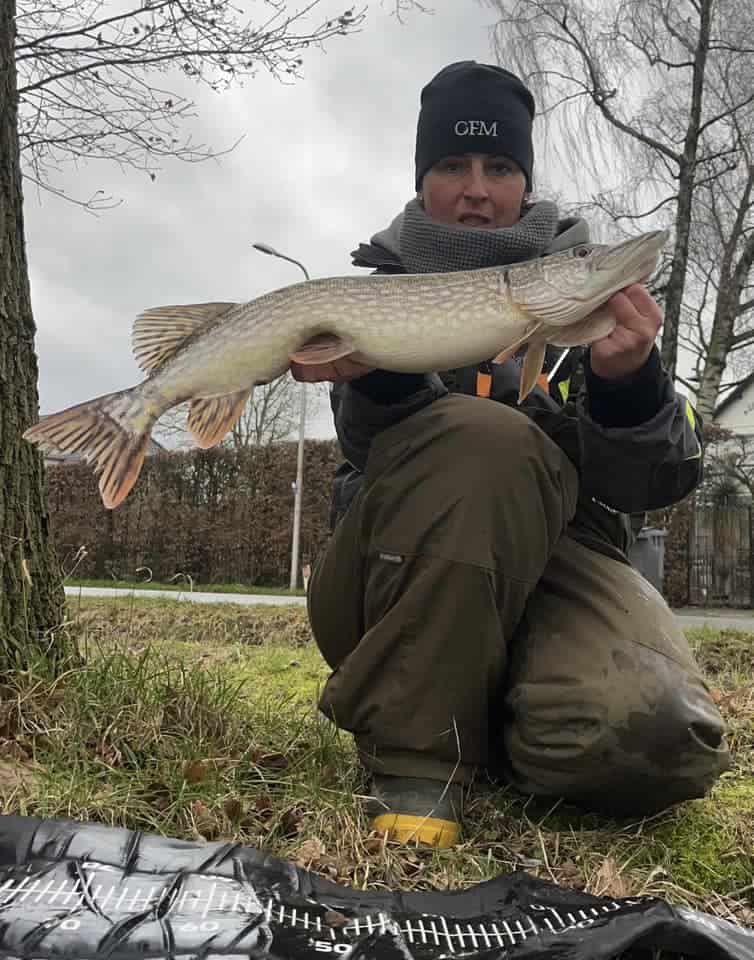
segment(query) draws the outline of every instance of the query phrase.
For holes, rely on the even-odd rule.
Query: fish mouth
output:
[[[613,246],[609,246],[593,255],[592,267],[593,271],[592,278],[588,285],[590,292],[585,296],[567,294],[563,299],[573,304],[589,305],[590,310],[599,307],[617,292],[648,278],[656,268],[660,252],[669,238],[669,230],[657,230],[648,232]]]
[[[621,288],[636,282],[652,273],[656,267],[659,254],[669,238],[669,230],[655,230],[625,241],[615,246],[610,247],[595,256],[594,265],[595,272],[618,271],[623,279]]]
[[[519,300],[514,289],[512,295],[518,306],[531,317],[551,327],[567,327],[581,321],[604,304],[616,293],[646,278],[654,271],[661,251],[669,236],[668,231],[658,229],[612,246],[603,246],[595,250],[593,245],[575,248],[572,255],[576,257],[590,257],[585,273],[575,270],[570,278],[567,271],[541,283],[529,283],[523,289]]]

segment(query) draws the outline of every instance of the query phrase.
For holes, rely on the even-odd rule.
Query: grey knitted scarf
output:
[[[400,233],[400,251],[403,264],[409,273],[440,272],[481,268],[527,260],[541,255],[553,241],[558,228],[558,207],[552,201],[539,201],[529,208],[518,223],[511,227],[494,229],[478,229],[435,223],[428,215],[416,199],[412,199],[405,207]]]

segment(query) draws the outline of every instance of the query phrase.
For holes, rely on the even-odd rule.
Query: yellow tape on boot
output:
[[[386,834],[392,839],[402,843],[421,843],[440,848],[447,848],[456,845],[460,838],[460,824],[449,820],[403,814],[388,813],[377,816],[372,822],[372,827],[376,830]]]

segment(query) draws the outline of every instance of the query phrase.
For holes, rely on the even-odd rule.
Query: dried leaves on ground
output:
[[[317,693],[329,671],[309,638],[305,611],[299,608],[188,607],[167,601],[77,601],[68,607],[81,659],[61,676],[52,676],[43,662],[18,675],[0,691],[0,799],[5,813],[76,817],[194,840],[227,839],[262,848],[331,879],[363,889],[460,889],[516,868],[569,887],[608,896],[653,895],[752,925],[754,901],[754,636],[733,631],[697,631],[691,636],[729,728],[735,764],[706,799],[687,803],[648,820],[612,821],[563,806],[538,803],[492,784],[478,781],[469,793],[464,837],[459,847],[444,851],[402,847],[369,830],[358,796],[366,786],[350,740],[317,714]]]

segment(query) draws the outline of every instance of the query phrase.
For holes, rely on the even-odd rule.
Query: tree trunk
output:
[[[735,253],[740,240],[746,229],[747,217],[751,204],[750,200],[754,186],[754,167],[750,167],[749,179],[740,204],[735,224],[729,237],[720,269],[720,285],[710,339],[697,398],[697,410],[708,422],[712,420],[729,354],[735,343],[736,335],[736,323],[743,310],[742,298],[754,261],[754,231],[749,235],[738,260],[734,263]]]
[[[679,183],[676,216],[676,236],[672,268],[666,291],[664,324],[660,351],[663,364],[671,378],[675,379],[678,350],[678,342],[682,305],[688,266],[689,240],[694,197],[707,61],[709,51],[712,19],[712,0],[702,0],[699,8],[700,22],[698,39],[694,55],[694,64],[689,118],[678,176]]]
[[[64,598],[60,569],[49,535],[43,458],[21,435],[38,417],[37,366],[34,345],[35,328],[32,315],[24,239],[21,182],[17,128],[16,76],[13,50],[15,31],[15,0],[0,0],[0,670],[25,662],[41,649],[55,655],[62,652],[62,640],[53,633],[63,620]]]
[[[717,300],[710,339],[696,399],[696,409],[706,423],[712,422],[722,379],[726,365],[738,310],[738,298],[722,287]]]
[[[679,188],[675,228],[675,242],[671,272],[665,289],[664,314],[660,352],[663,365],[671,378],[675,379],[678,351],[678,339],[688,263],[689,242],[694,190],[694,167],[689,168],[688,164],[683,162],[679,177]]]

